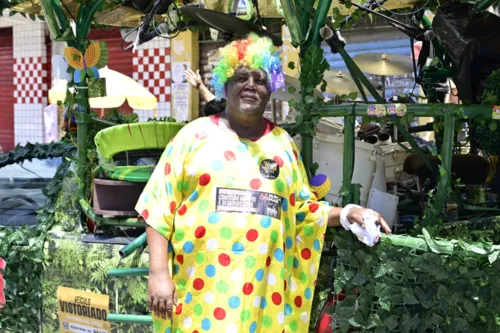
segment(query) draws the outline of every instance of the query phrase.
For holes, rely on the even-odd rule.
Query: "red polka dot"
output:
[[[299,296],[297,296],[294,301],[296,307],[299,308],[302,306],[302,298]]]
[[[253,284],[251,283],[245,283],[245,285],[243,287],[243,294],[248,295],[249,295],[253,292],[254,288]]]
[[[254,190],[257,190],[261,187],[262,183],[260,179],[256,178],[254,179],[252,179],[250,183],[250,187]]]
[[[176,308],[176,312],[175,310],[176,315],[180,315],[182,312],[183,307],[182,303],[180,304],[178,304]]]
[[[235,154],[231,151],[225,151],[224,154],[225,159],[228,161],[232,161],[236,159],[236,158]]]
[[[246,237],[248,241],[252,242],[256,240],[258,237],[258,231],[254,229],[251,229],[246,233]]]
[[[149,216],[149,212],[146,208],[144,211],[143,209],[141,216],[146,220],[147,220]]]
[[[219,264],[223,266],[227,266],[229,265],[231,261],[229,255],[225,254],[220,254],[218,258]]]
[[[283,167],[284,163],[282,159],[278,156],[276,156],[272,159],[278,164],[279,167]]]
[[[301,255],[304,260],[307,260],[311,258],[311,250],[307,248],[306,248],[301,251]]]
[[[220,308],[216,308],[214,311],[214,317],[218,320],[222,320],[226,317],[226,313],[224,309]]]
[[[166,163],[165,168],[165,175],[169,175],[171,171],[171,165],[168,163]]]
[[[196,279],[195,279],[193,283],[193,287],[195,290],[199,290],[203,289],[204,285],[204,283],[203,279],[199,278],[198,278]]]
[[[208,136],[207,135],[206,131],[202,130],[200,131],[198,131],[195,135],[196,138],[200,140],[204,139]]]
[[[295,206],[295,195],[293,192],[290,196],[290,202],[291,206]]]
[[[319,207],[318,203],[311,203],[309,206],[309,211],[313,213],[317,211]]]
[[[187,209],[186,205],[183,204],[179,209],[178,212],[178,214],[182,216],[183,215],[186,213]]]
[[[198,332],[200,331],[196,330],[191,333],[200,333]]]
[[[171,201],[169,206],[171,214],[172,213],[174,213],[176,209],[176,203],[175,201]]]
[[[271,263],[271,258],[269,255],[266,260],[266,266],[269,267]]]
[[[272,294],[272,300],[274,304],[278,306],[280,305],[282,301],[282,296],[278,293],[276,292]]]
[[[180,254],[176,256],[177,261],[182,265],[184,261],[184,256]]]
[[[299,158],[298,157],[298,153],[294,150],[293,151],[294,155],[297,161]]]
[[[201,226],[199,226],[195,231],[195,236],[196,238],[200,238],[204,237],[205,233],[206,235],[206,231],[205,227]]]
[[[199,185],[201,186],[205,186],[209,184],[211,179],[210,175],[206,173],[202,175],[201,174],[199,181]]]

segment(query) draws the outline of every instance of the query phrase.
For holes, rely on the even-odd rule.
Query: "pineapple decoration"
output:
[[[98,69],[106,66],[108,59],[108,51],[107,44],[103,41],[91,43],[86,50],[84,57],[79,50],[73,47],[66,47],[64,53],[65,57],[69,65],[74,69],[73,80],[77,84],[82,82],[88,77],[89,97],[102,97],[106,96],[106,89],[105,78],[100,78]]]

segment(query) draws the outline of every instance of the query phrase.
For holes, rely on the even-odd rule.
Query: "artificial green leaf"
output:
[[[491,121],[489,124],[489,128],[491,131],[495,131],[497,128],[497,122],[495,121]]]
[[[299,124],[303,122],[303,117],[299,115],[295,117],[296,124],[297,123]]]
[[[440,132],[440,128],[438,123],[436,122],[434,122],[433,125],[433,129],[435,133],[439,133]]]
[[[288,87],[288,92],[292,94],[294,94],[296,92],[296,88],[292,86]]]
[[[464,300],[464,307],[465,309],[470,315],[475,317],[476,315],[476,308],[474,304],[470,301],[466,300],[465,302]]]
[[[313,96],[306,96],[305,98],[305,102],[309,104],[310,104],[314,103],[314,99]]]
[[[295,63],[291,61],[291,62],[288,63],[288,68],[292,70],[296,69],[295,68]]]
[[[358,93],[356,92],[352,92],[347,95],[347,96],[350,100],[354,100],[358,98]]]
[[[383,321],[384,325],[391,331],[395,330],[398,325],[398,318],[394,315],[391,316],[387,318]]]
[[[86,72],[85,70],[81,70],[80,73],[80,81],[84,82],[82,81],[84,81],[86,76]]]

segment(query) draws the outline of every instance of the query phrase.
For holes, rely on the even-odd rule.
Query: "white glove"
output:
[[[356,205],[351,204],[344,207],[341,212],[340,217],[340,221],[345,230],[349,230],[357,236],[359,240],[368,246],[371,247],[377,244],[380,238],[381,234],[380,229],[380,225],[376,225],[377,218],[371,210],[367,210],[363,215],[365,226],[364,230],[358,223],[351,224],[347,218],[348,211],[353,208],[363,208],[363,207]]]

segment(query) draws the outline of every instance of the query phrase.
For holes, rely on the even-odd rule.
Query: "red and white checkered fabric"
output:
[[[138,50],[136,55],[133,60],[133,67],[134,69],[133,78],[146,88],[157,97],[158,102],[170,102],[171,98],[171,69],[170,48],[154,48],[152,49],[146,49]]]
[[[14,82],[15,88],[14,95],[17,104],[42,104],[46,105],[48,100],[48,66],[46,57],[27,57],[25,58],[19,58],[15,59],[14,70]]]

